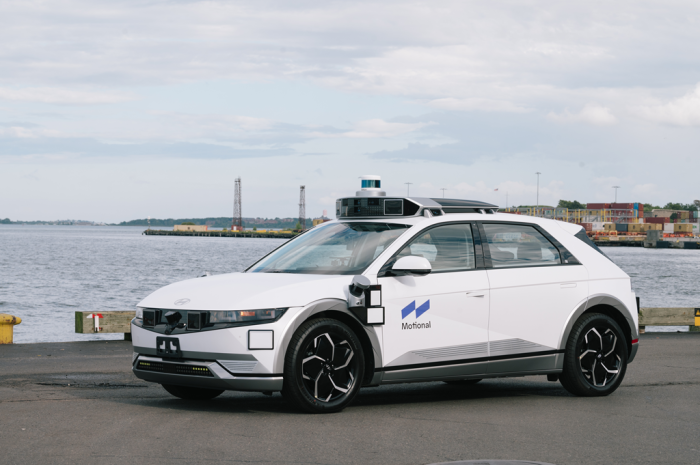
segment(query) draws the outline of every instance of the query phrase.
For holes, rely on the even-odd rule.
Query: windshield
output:
[[[407,225],[380,223],[356,223],[334,223],[315,228],[281,247],[251,267],[248,272],[323,274],[352,275],[361,273],[397,238],[411,226]]]

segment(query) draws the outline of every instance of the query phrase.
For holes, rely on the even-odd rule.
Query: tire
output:
[[[585,314],[574,324],[565,348],[563,370],[560,380],[563,387],[572,394],[585,397],[606,396],[615,391],[621,383],[626,372],[628,355],[626,338],[618,324],[607,315],[595,313]]]
[[[299,327],[290,341],[285,357],[283,395],[285,399],[301,410],[312,413],[327,413],[338,412],[350,404],[359,391],[364,375],[364,355],[360,341],[348,326],[337,320],[324,318],[307,321]]]
[[[445,381],[443,382],[449,385],[460,386],[471,386],[476,384],[483,380],[481,379],[464,379],[462,380],[453,380]]]
[[[167,392],[176,397],[187,400],[210,400],[222,394],[225,390],[220,390],[201,388],[179,386],[162,384],[162,386]]]

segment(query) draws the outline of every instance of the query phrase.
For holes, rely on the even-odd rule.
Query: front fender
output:
[[[357,322],[363,327],[372,345],[375,367],[379,367],[383,366],[380,340],[374,327],[363,325],[352,312],[348,311],[347,301],[338,299],[323,299],[311,303],[297,312],[284,329],[284,333],[278,350],[276,351],[273,363],[274,373],[283,373],[286,353],[291,339],[296,331],[303,323],[316,314],[327,311],[336,311],[347,315]]]

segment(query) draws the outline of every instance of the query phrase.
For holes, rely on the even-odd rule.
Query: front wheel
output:
[[[340,321],[331,319],[315,319],[302,324],[298,329],[290,342],[285,358],[283,396],[299,408],[312,413],[328,413],[340,411],[352,401],[358,392],[364,376],[364,357],[360,341],[350,328]]]
[[[617,389],[623,380],[626,371],[628,355],[626,339],[618,324],[608,315],[593,313],[584,315],[575,323],[566,345],[564,357],[564,366],[560,381],[562,385],[566,390],[575,395],[588,397],[609,395]]]
[[[215,398],[224,392],[224,390],[209,389],[162,384],[162,386],[167,392],[176,397],[187,400],[207,400]]]

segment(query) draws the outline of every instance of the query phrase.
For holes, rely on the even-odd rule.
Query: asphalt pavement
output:
[[[157,385],[144,382],[131,375],[131,343],[122,341],[21,344],[0,346],[0,464],[135,464],[221,463],[270,464],[421,464],[473,460],[518,460],[559,464],[700,464],[700,333],[648,333],[641,336],[639,353],[621,386],[613,395],[601,398],[577,398],[543,376],[486,380],[474,386],[456,387],[440,383],[405,384],[362,389],[354,404],[339,413],[327,415],[300,414],[285,403],[277,392],[271,397],[256,393],[227,392],[215,400],[198,402],[175,399]]]

